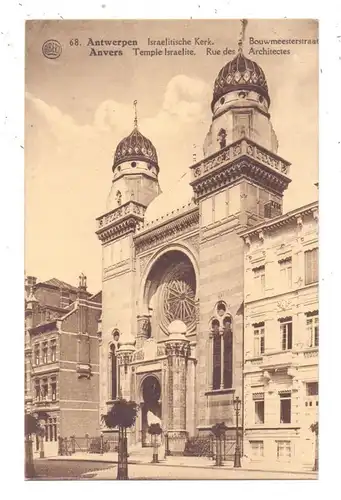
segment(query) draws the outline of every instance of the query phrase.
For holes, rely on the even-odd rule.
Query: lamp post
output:
[[[235,448],[234,465],[235,468],[240,468],[241,466],[241,453],[239,435],[239,415],[241,407],[241,401],[239,397],[236,397],[233,402],[235,411],[236,413],[236,444]]]

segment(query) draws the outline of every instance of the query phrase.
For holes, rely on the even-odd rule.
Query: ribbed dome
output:
[[[137,127],[135,127],[131,134],[123,139],[118,145],[115,152],[113,168],[114,169],[121,163],[129,161],[146,161],[154,165],[155,165],[158,170],[158,159],[156,150],[151,141],[140,133]]]
[[[160,220],[165,216],[173,212],[190,203],[193,197],[193,189],[190,184],[191,179],[189,172],[185,172],[175,184],[171,184],[166,191],[162,192],[150,203],[146,210],[144,220],[145,224],[158,220]]]
[[[233,60],[228,62],[220,71],[215,81],[214,88],[213,98],[211,106],[213,111],[214,105],[222,96],[231,91],[242,89],[256,92],[263,96],[268,102],[270,105],[270,98],[268,92],[268,88],[265,75],[263,71],[258,64],[245,57],[243,53],[239,53]]]

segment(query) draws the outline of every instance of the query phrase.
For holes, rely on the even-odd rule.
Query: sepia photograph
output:
[[[27,20],[25,24],[25,320],[24,360],[25,478],[30,481],[61,480],[272,480],[317,480],[319,468],[319,175],[318,166],[319,24],[316,19]]]

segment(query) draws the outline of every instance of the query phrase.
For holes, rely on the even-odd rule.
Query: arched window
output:
[[[223,375],[224,383],[224,388],[232,388],[232,350],[233,344],[232,329],[232,325],[231,316],[226,316],[223,321],[223,332],[224,342],[223,340],[224,348],[224,371]]]
[[[117,398],[117,365],[116,348],[114,344],[111,344],[110,347],[111,375],[111,399],[114,400]]]
[[[226,313],[226,307],[224,303],[219,303],[216,308],[216,313],[219,318],[213,319],[211,322],[212,348],[212,389],[215,390],[232,388],[233,380],[233,343],[232,320],[231,316]]]
[[[212,322],[212,330],[213,352],[213,390],[220,389],[221,383],[221,345],[220,326],[219,321],[215,319]]]

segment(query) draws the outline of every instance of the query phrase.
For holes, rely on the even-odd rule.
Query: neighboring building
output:
[[[245,242],[244,311],[245,330],[244,337],[244,430],[245,434],[244,451],[251,461],[271,463],[276,462],[312,466],[314,461],[315,436],[309,428],[318,418],[318,356],[319,334],[318,287],[318,203],[312,203],[244,231],[242,235]]]
[[[81,274],[78,289],[57,279],[37,283],[37,278],[30,276],[26,278],[25,321],[25,412],[46,414],[42,422],[45,427],[45,454],[57,454],[57,436],[66,437],[75,436],[94,435],[99,434],[99,351],[98,328],[101,312],[101,293],[92,296],[86,289],[86,277]],[[37,449],[39,444],[37,439]]]
[[[316,210],[316,204],[297,211],[303,222],[299,239],[292,225],[293,215],[282,215],[283,194],[290,182],[290,164],[277,155],[278,142],[270,120],[270,100],[265,74],[257,63],[246,58],[240,49],[237,56],[222,68],[215,81],[212,104],[212,123],[204,144],[204,158],[190,167],[191,179],[187,173],[173,190],[160,194],[158,157],[155,147],[139,130],[136,116],[133,132],[118,144],[113,162],[113,180],[105,214],[98,218],[97,234],[103,246],[103,294],[102,337],[100,351],[100,410],[104,413],[118,395],[137,401],[141,408],[136,426],[131,435],[132,441],[143,445],[146,438],[149,411],[159,418],[168,434],[170,453],[183,453],[187,437],[207,436],[213,424],[223,421],[228,425],[232,451],[236,424],[233,400],[237,396],[244,400],[244,341],[253,350],[253,339],[257,337],[260,350],[264,350],[262,322],[266,325],[265,353],[259,354],[259,366],[248,360],[253,354],[248,354],[246,364],[246,406],[247,440],[263,441],[272,458],[292,453],[288,442],[294,434],[300,441],[313,438],[306,426],[315,418],[311,416],[297,423],[296,408],[298,394],[305,411],[310,411],[310,396],[303,397],[304,386],[292,394],[292,408],[296,411],[286,431],[282,423],[278,430],[277,399],[283,414],[287,415],[292,380],[304,380],[308,392],[316,392],[316,347],[305,350],[303,330],[298,339],[297,332],[305,320],[310,329],[316,329],[316,284],[300,288],[295,282],[300,276],[305,281],[301,257],[304,248],[312,250],[311,259],[315,258],[316,228],[312,213]],[[267,442],[252,427],[253,376],[259,386],[254,393],[262,397],[262,363],[268,363],[267,373],[272,381],[274,406],[266,405]],[[272,257],[261,253],[259,263],[247,260],[245,271],[244,240],[239,236],[250,229],[250,241],[254,241],[253,228],[265,238],[251,244],[247,259],[257,245],[277,245],[269,235],[273,234],[284,243],[283,260],[280,252]],[[277,278],[268,273],[268,260],[281,269],[279,275],[291,280],[295,291],[278,299]],[[250,293],[250,272],[260,293],[264,288],[268,301],[257,303],[259,318],[254,319]],[[277,375],[292,357],[302,361],[302,367],[292,374]],[[277,302],[290,299],[296,306],[291,306],[274,317]],[[280,333],[285,350],[278,355],[270,354],[270,349],[281,350]],[[291,342],[295,349],[303,342],[298,355],[289,348]],[[271,442],[278,440],[278,451],[272,451]],[[270,334],[267,324],[271,317],[274,324]],[[309,230],[314,241],[310,249]],[[247,374],[250,369],[255,370],[255,375]],[[257,444],[261,456],[263,445]],[[247,325],[244,338],[245,313]],[[270,396],[266,390],[265,404]],[[279,378],[283,387],[278,390]],[[290,255],[293,267],[290,272]]]

